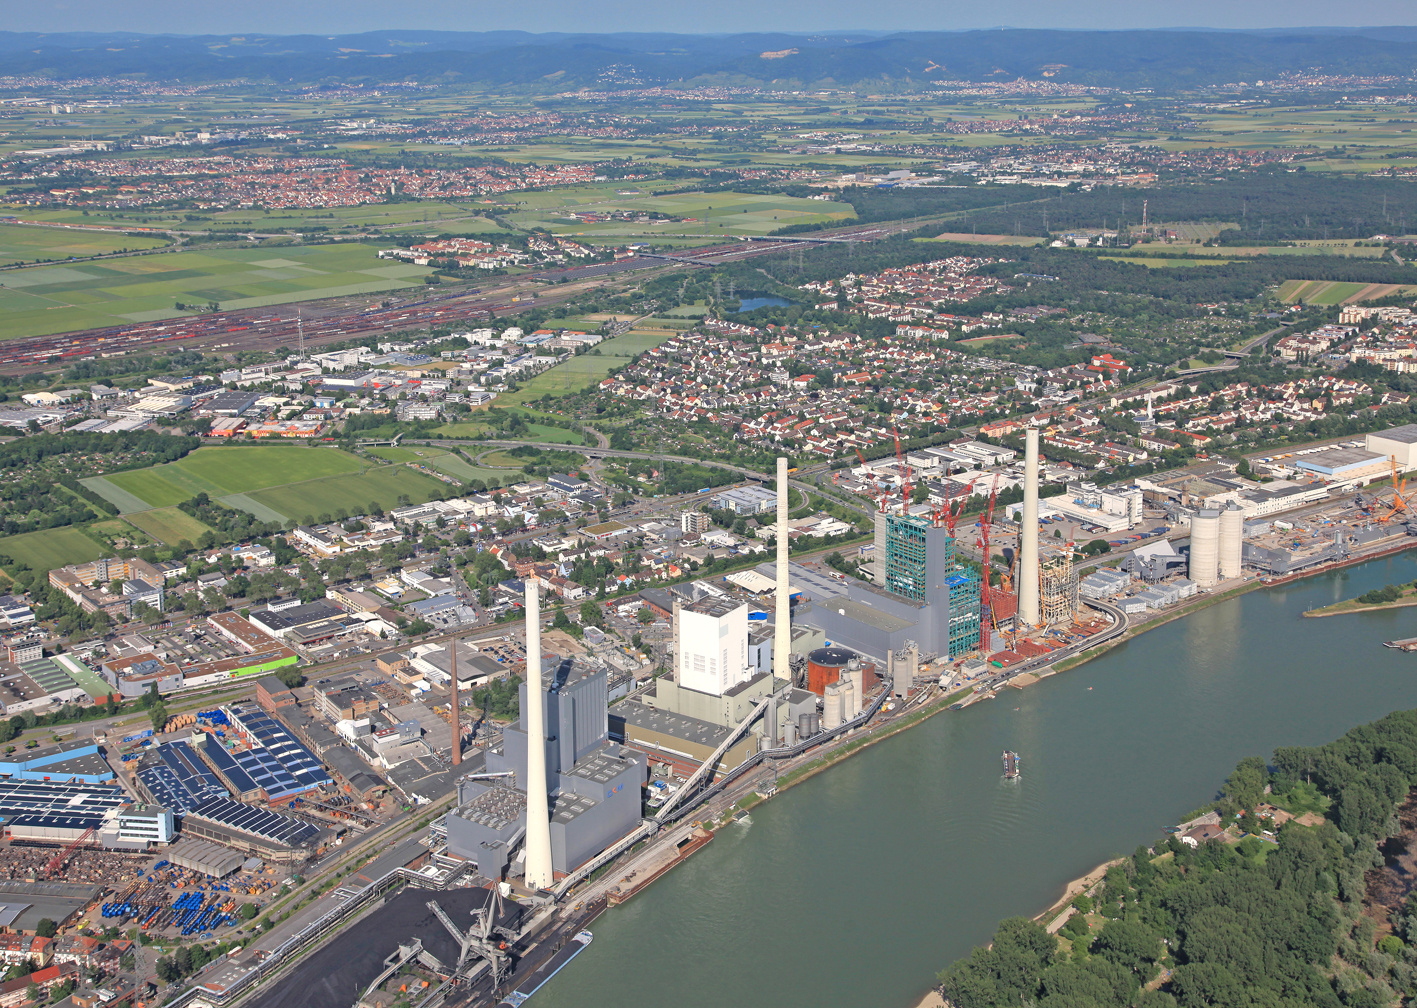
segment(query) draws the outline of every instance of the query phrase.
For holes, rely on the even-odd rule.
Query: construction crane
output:
[[[982,571],[980,627],[978,649],[981,654],[987,654],[989,643],[989,627],[994,622],[990,578],[990,548],[989,537],[996,502],[998,477],[996,473],[991,487],[987,509],[981,521],[979,544],[981,548]]]
[[[953,537],[957,522],[972,494],[973,488],[978,481],[977,477],[956,494],[948,495],[932,515],[932,521],[935,526],[943,525]]]
[[[97,832],[97,827],[91,827],[66,846],[47,863],[45,870],[47,877],[53,877],[60,870],[71,854],[94,837]]]
[[[1386,523],[1400,514],[1410,518],[1417,515],[1417,505],[1412,498],[1417,497],[1417,491],[1410,495],[1406,493],[1407,475],[1398,473],[1395,456],[1390,456],[1393,490],[1393,498],[1386,512],[1377,518],[1378,523]]]
[[[902,514],[907,514],[910,504],[913,476],[911,469],[906,465],[902,451],[898,429],[894,427],[892,429],[902,488]]]

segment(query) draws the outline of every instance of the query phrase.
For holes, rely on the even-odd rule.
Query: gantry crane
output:
[[[517,937],[512,930],[497,924],[501,902],[500,890],[494,886],[489,904],[471,912],[472,922],[466,932],[462,932],[436,901],[430,900],[426,905],[449,932],[459,947],[459,957],[453,976],[460,976],[470,955],[488,962],[494,990],[500,985],[510,969],[509,942]]]

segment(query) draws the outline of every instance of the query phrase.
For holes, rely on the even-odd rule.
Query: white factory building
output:
[[[746,602],[733,598],[712,596],[677,605],[675,613],[677,681],[683,688],[718,697],[751,678],[757,670],[750,664],[748,642],[748,607]]]
[[[1125,531],[1143,519],[1143,494],[1139,488],[1102,489],[1090,482],[1068,483],[1063,495],[1041,499],[1038,506],[1040,519],[1059,517],[1098,527],[1108,534]],[[1015,522],[1019,521],[1023,504],[1011,504],[1007,509],[1008,516]]]
[[[1368,452],[1395,459],[1397,467],[1400,471],[1408,471],[1417,470],[1417,424],[1409,424],[1380,432],[1368,434],[1365,439],[1365,447]]]

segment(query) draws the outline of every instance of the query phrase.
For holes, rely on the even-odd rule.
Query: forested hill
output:
[[[1212,841],[1193,849],[1172,838],[1109,869],[1099,893],[1074,900],[1077,910],[1055,939],[1031,921],[1016,917],[1002,922],[989,949],[980,948],[939,975],[942,993],[957,1008],[1034,1005],[1038,1008],[1304,1008],[1380,1008],[1417,995],[1417,898],[1402,892],[1412,884],[1383,869],[1382,843],[1401,829],[1397,816],[1417,779],[1417,711],[1404,711],[1356,729],[1326,747],[1276,749],[1272,771],[1260,757],[1246,758],[1226,781],[1218,807],[1228,822],[1244,809],[1237,828],[1258,829],[1252,810],[1266,800],[1297,813],[1324,813],[1324,822],[1306,827],[1290,821],[1279,830],[1277,846],[1250,836],[1235,844]],[[1383,902],[1368,898],[1368,884],[1397,883],[1398,897],[1383,887]]]
[[[1410,76],[1417,67],[1417,39],[1404,29],[1320,29],[1256,32],[1180,31],[1077,31],[998,29],[962,32],[683,35],[626,33],[597,35],[394,31],[328,36],[223,35],[219,36],[0,32],[0,75],[40,75],[58,79],[122,75],[154,80],[215,81],[236,79],[282,83],[401,82],[525,85],[563,90],[570,86],[644,84],[725,83],[812,86],[897,82],[922,86],[938,80],[1006,81],[1021,78],[1118,87],[1183,87],[1276,77],[1287,72]]]

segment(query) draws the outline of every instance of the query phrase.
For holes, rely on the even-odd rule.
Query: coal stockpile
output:
[[[471,911],[486,904],[493,897],[490,890],[476,888],[434,892],[418,889],[404,891],[316,952],[271,990],[254,1000],[251,1008],[349,1008],[382,970],[384,960],[415,936],[421,939],[425,949],[451,970],[458,960],[458,946],[426,904],[434,899],[459,927],[471,925]],[[520,905],[504,902],[502,923],[512,924],[522,911]]]

